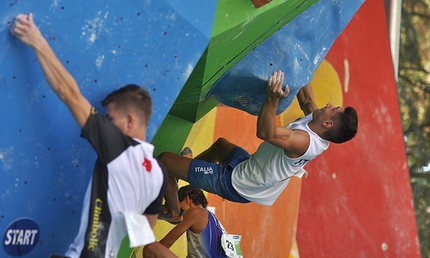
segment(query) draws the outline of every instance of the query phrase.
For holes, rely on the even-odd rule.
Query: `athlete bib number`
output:
[[[242,253],[240,246],[241,236],[232,234],[223,233],[221,236],[221,244],[224,250],[226,255],[231,258],[243,258]]]

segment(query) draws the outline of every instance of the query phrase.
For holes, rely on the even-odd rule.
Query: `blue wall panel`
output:
[[[28,218],[36,222],[40,230],[39,241],[25,257],[47,257],[51,253],[64,253],[78,229],[83,196],[92,172],[95,155],[88,143],[79,137],[80,131],[69,111],[54,94],[47,83],[32,50],[10,35],[9,30],[15,16],[20,13],[34,13],[36,23],[64,65],[76,79],[83,93],[95,107],[101,110],[100,102],[107,93],[128,83],[144,85],[149,89],[154,101],[154,111],[150,123],[147,136],[150,142],[209,42],[217,3],[215,0],[163,1],[86,1],[76,0],[30,1],[0,1],[0,113],[2,120],[0,127],[0,232],[3,242],[0,257],[7,257],[11,243],[6,246],[8,227],[17,219]]]
[[[352,18],[365,0],[320,0],[271,36],[240,61],[219,79],[208,94],[224,104],[247,112],[257,116],[267,96],[265,86],[268,78],[275,71],[282,70],[285,74],[284,84],[289,84],[290,94],[279,102],[277,113],[281,113],[291,104],[299,90],[310,82],[314,73],[328,52],[335,40]]]

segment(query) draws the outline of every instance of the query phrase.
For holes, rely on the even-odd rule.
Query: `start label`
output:
[[[12,222],[4,232],[3,241],[3,247],[6,253],[12,256],[22,256],[27,254],[33,250],[33,249],[39,241],[40,232],[37,223],[30,219],[26,218],[22,218]]]

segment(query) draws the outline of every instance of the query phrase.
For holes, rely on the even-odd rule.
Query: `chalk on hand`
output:
[[[29,20],[28,17],[28,15],[24,14],[18,14],[17,17],[19,19],[25,20]]]

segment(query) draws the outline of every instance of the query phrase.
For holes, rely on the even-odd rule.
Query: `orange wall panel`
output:
[[[209,205],[216,207],[216,214],[226,228],[229,233],[242,235],[241,248],[245,257],[288,257],[296,235],[298,211],[300,198],[301,179],[297,178],[293,178],[287,188],[273,206],[265,206],[253,203],[243,204],[226,201],[219,197],[209,193]],[[217,113],[214,138],[214,141],[220,137],[226,138],[245,149],[250,153],[255,152],[261,142],[256,136],[256,117],[239,110],[220,105],[217,109]]]

